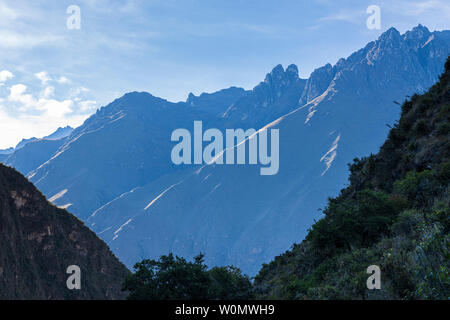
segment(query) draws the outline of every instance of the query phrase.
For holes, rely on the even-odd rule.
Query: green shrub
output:
[[[221,267],[216,267],[208,271],[206,266],[203,262],[204,256],[201,254],[195,257],[193,262],[189,262],[182,258],[173,256],[173,254],[160,256],[159,260],[144,260],[134,266],[135,273],[128,276],[125,281],[122,289],[130,292],[128,300],[188,300],[211,299],[209,300],[250,299],[252,296],[252,285],[248,277],[242,274],[239,269],[231,266]]]
[[[356,198],[334,200],[330,201],[328,206],[325,210],[326,217],[315,224],[306,238],[311,241],[313,248],[327,256],[331,256],[337,253],[336,250],[348,250],[354,247],[365,247],[371,245],[382,236],[389,233],[391,225],[395,218],[405,207],[405,202],[395,197],[393,198],[380,191],[364,190],[357,193]]]
[[[427,128],[426,121],[422,119],[418,121],[415,126],[415,130],[414,130],[417,135],[421,136],[427,134]]]
[[[441,123],[438,127],[436,133],[439,136],[447,136],[450,132],[450,124],[446,123]]]
[[[392,230],[394,234],[399,235],[410,235],[415,231],[417,227],[423,220],[423,214],[415,210],[406,210],[399,215],[396,220],[392,226]]]
[[[426,204],[426,199],[430,199],[434,194],[438,185],[435,180],[434,173],[430,170],[425,170],[421,172],[416,172],[414,171],[408,172],[405,178],[394,182],[394,192],[404,196],[415,203],[422,206]]]

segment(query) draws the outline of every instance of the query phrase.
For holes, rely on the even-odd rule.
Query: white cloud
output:
[[[7,30],[0,30],[0,47],[7,48],[20,48],[18,49],[31,48],[40,45],[52,43],[57,42],[63,39],[61,36],[47,35],[26,35]]]
[[[54,95],[55,89],[53,86],[49,86],[45,88],[43,92],[43,96],[44,98],[48,98]]]
[[[35,99],[31,94],[26,93],[27,86],[20,84],[16,84],[11,87],[9,96],[8,100],[12,102],[17,102],[21,104],[19,108],[20,111],[28,111],[32,110],[45,112],[41,115],[43,116],[51,118],[60,118],[73,111],[72,108],[73,104],[74,104],[72,100],[66,100],[60,101],[53,99],[48,99],[48,97],[54,93],[54,87],[50,86],[44,90],[44,98]]]
[[[10,71],[6,70],[2,70],[1,72],[0,70],[0,83],[2,83],[14,77],[14,76]]]
[[[80,106],[80,110],[83,112],[90,111],[96,110],[95,109],[97,106],[97,102],[92,100],[88,100],[84,101],[81,101],[77,104]]]
[[[41,137],[45,136],[55,131],[59,127],[69,125],[73,127],[79,127],[87,117],[87,115],[79,115],[68,117],[57,117],[52,118],[45,116],[35,116],[23,114],[17,117],[13,117],[9,115],[3,110],[4,108],[0,105],[0,128],[1,133],[0,137],[0,149],[2,149],[17,145],[17,144],[22,138]]]
[[[61,84],[66,84],[70,83],[70,80],[64,76],[62,76],[56,81]]]
[[[27,86],[22,84],[17,84],[10,87],[10,93],[8,97],[8,100],[14,102],[18,102],[22,104],[22,108],[23,110],[29,107],[33,104],[33,99],[31,95],[25,93],[27,88]]]
[[[341,21],[358,24],[356,23],[364,22],[365,11],[365,7],[363,10],[355,10],[341,11],[334,14],[323,17],[318,20],[318,22],[324,22]]]
[[[17,18],[18,16],[17,12],[13,9],[9,7],[3,3],[0,3],[0,18],[2,21],[7,20],[13,20]]]
[[[28,93],[26,85],[19,83],[9,87],[9,94],[6,99],[0,98],[0,149],[16,145],[22,138],[41,137],[49,134],[59,127],[68,125],[75,127],[81,125],[86,118],[92,113],[96,106],[96,102],[92,100],[85,100],[78,103],[71,99],[59,100],[50,97],[54,95],[55,88],[52,86],[47,86],[44,90],[40,92],[40,97],[36,97],[32,94]]]
[[[82,87],[78,87],[80,88],[77,88],[76,92],[79,93],[85,92],[89,92],[90,90],[88,88]]]
[[[79,101],[83,99],[78,96],[83,95],[91,91],[87,88],[83,87],[78,87],[76,88],[71,88],[70,93],[70,97],[74,99],[75,101]]]
[[[412,2],[408,2],[405,6],[405,10],[403,11],[405,14],[414,15],[420,15],[427,11],[432,10],[438,10],[442,12],[447,12],[448,13],[450,9],[450,5],[447,1],[433,0],[425,0],[427,1]]]
[[[40,80],[43,85],[46,85],[51,79],[51,78],[46,71],[41,71],[43,72],[36,73],[35,76]]]
[[[44,112],[43,116],[47,118],[63,118],[67,114],[72,112],[73,101],[71,100],[58,101],[54,99],[47,99],[41,98],[36,103],[36,109]]]

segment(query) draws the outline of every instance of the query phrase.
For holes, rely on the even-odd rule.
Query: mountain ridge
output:
[[[252,90],[247,91],[218,118],[219,111],[211,113],[183,102],[172,103],[145,93],[130,93],[100,109],[72,134],[51,159],[29,174],[29,178],[58,205],[67,206],[101,236],[128,266],[143,257],[153,257],[173,251],[189,258],[201,251],[206,253],[207,264],[235,264],[249,273],[255,273],[263,261],[267,261],[306,234],[306,230],[320,215],[316,210],[325,204],[327,197],[337,193],[346,181],[346,164],[354,158],[375,151],[384,141],[388,132],[386,124],[393,125],[401,111],[391,102],[431,86],[440,73],[450,49],[447,33],[433,32],[434,38],[429,41],[424,30],[418,29],[412,34],[399,35],[398,31],[390,30],[351,55],[335,64],[316,69],[308,80],[299,78],[297,66],[277,66]],[[204,168],[172,165],[170,158],[170,133],[177,128],[192,128],[193,120],[202,120],[205,127],[223,128],[238,127],[259,129],[275,121],[272,127],[280,129],[280,172],[277,176],[261,178],[256,167],[208,166]],[[269,229],[284,231],[281,239]]]

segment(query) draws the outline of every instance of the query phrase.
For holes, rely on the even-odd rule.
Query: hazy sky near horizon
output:
[[[22,138],[41,137],[64,125],[78,126],[100,107],[129,91],[145,91],[171,101],[184,101],[190,93],[213,92],[233,85],[249,89],[257,85],[274,66],[281,63],[284,67],[294,62],[299,68],[300,76],[306,79],[314,69],[349,55],[377,37],[390,27],[395,27],[402,33],[420,23],[428,27],[430,31],[450,29],[450,2],[446,0],[334,1],[330,0],[280,0],[276,1],[258,0],[75,0],[32,1],[14,0],[0,0],[0,127],[0,149],[15,146]],[[369,30],[365,24],[369,15],[365,12],[369,5],[378,5],[381,10],[381,29]],[[71,14],[66,11],[71,4],[80,7],[80,29],[67,29],[67,20]]]

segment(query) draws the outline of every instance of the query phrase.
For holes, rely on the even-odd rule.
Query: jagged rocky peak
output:
[[[310,77],[307,81],[306,85],[300,100],[300,105],[308,102],[315,98],[326,90],[334,76],[335,71],[330,63],[328,63],[324,66],[316,69],[311,73]]]
[[[379,40],[397,39],[400,39],[400,32],[394,27],[392,27],[390,28],[384,32],[383,32],[379,38]]]
[[[283,67],[280,63],[277,66],[273,68],[271,72],[267,74],[264,82],[268,84],[273,84],[280,83],[284,80],[288,80],[292,79],[295,80],[299,79],[298,74],[298,69],[296,65],[294,64],[289,65],[285,71]]]
[[[430,35],[430,32],[428,28],[420,24],[417,25],[419,26],[414,27],[411,31],[407,31],[405,34],[405,39],[421,39]]]
[[[400,45],[401,39],[401,35],[399,31],[393,27],[392,27],[386,31],[382,34],[380,36],[376,42],[376,44],[379,48],[386,49],[397,47]]]
[[[290,64],[287,68],[286,70],[286,74],[294,76],[297,78],[298,78],[298,68],[295,64]]]
[[[200,96],[197,96],[192,93],[193,92],[189,93],[186,103],[189,107],[194,107],[206,111],[215,113],[222,114],[226,109],[237,101],[248,92],[242,88],[233,86],[226,89],[211,93],[201,93]]]
[[[64,127],[59,127],[56,131],[49,135],[44,137],[43,139],[52,140],[56,140],[64,138],[68,136],[72,133],[74,129],[72,127],[68,126]]]
[[[187,104],[191,106],[195,105],[194,104],[194,101],[196,97],[192,92],[190,92],[186,101]]]
[[[299,78],[297,65],[293,64],[289,65],[285,70],[281,64],[280,64],[273,68],[271,72],[266,75],[264,82],[260,83],[255,89],[257,90],[261,90],[261,88],[269,88],[273,90],[279,91],[297,84],[302,81],[306,81]]]

